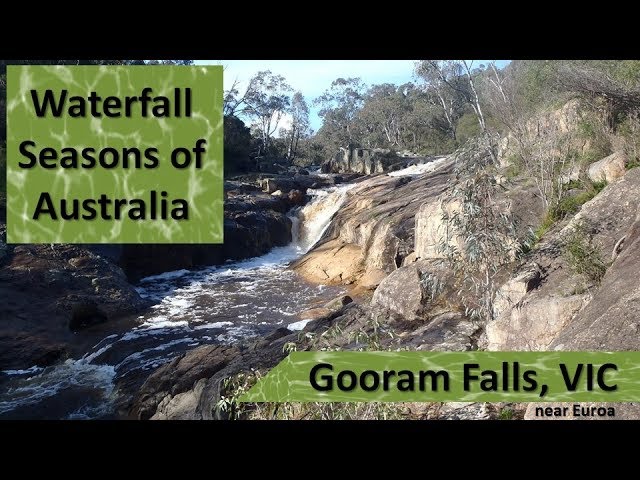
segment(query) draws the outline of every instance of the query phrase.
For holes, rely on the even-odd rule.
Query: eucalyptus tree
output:
[[[337,78],[322,95],[314,100],[313,104],[320,107],[319,115],[323,120],[323,125],[319,134],[329,149],[347,148],[354,143],[359,143],[359,132],[356,123],[358,113],[364,102],[365,96],[365,84],[358,78]]]
[[[297,156],[300,139],[305,137],[310,134],[309,109],[305,99],[301,92],[299,91],[293,95],[289,112],[291,119],[291,128],[284,132],[287,143],[287,157],[288,161],[293,162]]]
[[[271,144],[272,137],[278,128],[291,103],[290,93],[292,89],[283,76],[275,74],[267,70],[258,72],[251,78],[243,99],[245,106],[243,113],[250,118],[259,134],[262,144],[261,153],[267,152]]]

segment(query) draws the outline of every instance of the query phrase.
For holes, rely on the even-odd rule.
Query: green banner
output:
[[[640,401],[640,352],[414,352],[319,352],[293,352],[252,387],[239,401],[244,402],[442,402],[446,401],[527,402],[613,402]]]
[[[191,66],[139,65],[135,66],[7,66],[7,242],[12,243],[221,243],[223,239],[223,104],[222,66]]]

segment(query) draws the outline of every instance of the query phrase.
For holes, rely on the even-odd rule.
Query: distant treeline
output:
[[[268,71],[257,73],[241,93],[235,85],[225,96],[226,131],[226,146],[230,169],[246,169],[248,156],[274,156],[301,163],[318,163],[336,153],[340,147],[354,146],[389,148],[397,151],[408,150],[421,154],[438,154],[451,152],[471,138],[485,132],[505,134],[517,130],[520,124],[537,112],[559,106],[572,97],[580,96],[589,100],[604,99],[612,127],[622,124],[628,116],[637,110],[640,87],[640,61],[513,61],[501,69],[493,62],[483,63],[463,61],[422,60],[415,63],[415,81],[402,85],[384,84],[367,86],[360,78],[339,78],[313,103],[320,108],[323,125],[316,133],[309,129],[309,110],[301,91],[294,93],[283,77]],[[275,133],[286,117],[288,127],[275,139]]]

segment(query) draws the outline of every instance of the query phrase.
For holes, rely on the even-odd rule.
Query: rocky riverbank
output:
[[[78,358],[106,334],[135,326],[135,317],[149,308],[152,302],[143,299],[131,284],[142,277],[174,270],[221,264],[228,261],[255,257],[266,253],[275,247],[287,245],[292,241],[292,222],[286,213],[306,202],[308,188],[321,188],[348,180],[350,176],[280,175],[261,174],[225,182],[225,243],[221,245],[10,245],[0,242],[0,291],[6,300],[0,307],[0,370],[22,370],[33,366],[44,367],[60,362],[67,358]],[[2,235],[4,239],[4,224],[0,224]]]
[[[25,245],[5,246],[5,252],[0,265],[0,293],[4,300],[1,305],[0,356],[0,370],[25,369],[34,366],[44,367],[71,357],[76,357],[85,351],[97,339],[91,328],[100,330],[105,323],[138,313],[149,306],[129,283],[122,269],[110,261],[85,248],[72,245]]]

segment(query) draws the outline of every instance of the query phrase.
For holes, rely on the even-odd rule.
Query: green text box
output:
[[[7,66],[7,239],[9,243],[221,243],[223,239],[223,165],[222,66],[171,66],[149,65],[145,66]],[[149,105],[147,117],[143,117],[140,102],[132,103],[130,119],[124,116],[125,109],[120,117],[92,116],[88,105],[85,117],[72,117],[64,110],[60,117],[36,115],[31,90],[35,89],[41,99],[49,88],[56,96],[65,88],[68,92],[66,106],[71,105],[70,98],[74,96],[87,97],[94,90],[101,98],[140,96],[145,87],[152,88],[150,97],[163,96],[174,101],[176,88],[182,91],[181,117],[155,118]],[[83,148],[94,147],[96,159],[102,149],[109,147],[119,152],[124,148],[157,148],[158,167],[152,169],[142,168],[60,168],[59,161],[64,147],[75,148],[80,154]],[[112,220],[103,219],[100,204],[93,204],[98,214],[94,219],[61,219],[61,199],[67,199],[67,212],[72,212],[72,201],[78,200],[78,212],[87,213],[81,204],[85,200],[99,198],[103,194],[113,201],[107,210]],[[36,145],[27,149],[37,156],[45,146],[57,151],[56,167],[49,169],[37,165],[32,168],[22,168],[18,165],[29,161],[20,151],[20,144],[29,139]],[[179,147],[192,150],[200,138],[206,141],[201,167],[175,168],[170,161],[172,152]],[[116,199],[139,199],[144,202],[146,219],[131,219],[128,214],[130,206],[121,204],[121,220],[113,219]],[[48,192],[58,215],[57,221],[45,214],[34,220],[33,216],[42,192]],[[171,218],[172,200],[184,199],[188,206],[188,220]],[[191,117],[185,117],[186,88],[191,90]],[[166,219],[162,219],[162,199],[168,202]],[[151,202],[157,205],[155,221],[151,219]],[[114,157],[109,151],[105,157],[109,163]],[[156,194],[154,203],[151,196],[152,189]],[[175,114],[175,101],[171,105]]]
[[[441,402],[445,401],[530,402],[613,402],[640,401],[640,352],[346,352],[293,352],[265,376],[241,398],[241,402]],[[345,391],[338,388],[339,376],[342,371],[354,372],[357,383],[354,389]],[[564,379],[561,366],[565,367],[567,380],[573,382],[579,364],[584,365],[573,392]],[[318,391],[310,384],[312,375],[320,387],[326,388],[332,382],[333,390]],[[353,374],[343,374],[342,386],[352,386]],[[384,372],[396,372],[387,376],[389,390],[384,390]],[[424,390],[420,390],[420,372],[434,372],[423,376]],[[366,391],[374,386],[376,374],[379,381],[378,389]],[[465,386],[465,365],[468,365],[467,381]],[[332,371],[318,365],[332,365]],[[415,380],[411,391],[410,375]],[[364,389],[360,383],[361,378],[365,378]],[[405,380],[401,389],[399,379]]]

